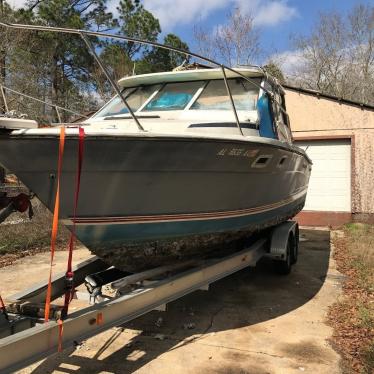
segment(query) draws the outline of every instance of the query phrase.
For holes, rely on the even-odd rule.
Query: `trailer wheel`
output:
[[[5,183],[5,168],[4,170],[1,166],[0,168],[0,185]]]
[[[295,235],[293,239],[293,247],[291,259],[291,265],[292,265],[296,264],[298,259],[299,245],[299,229],[297,224],[295,230]]]
[[[294,249],[294,239],[292,234],[291,232],[288,238],[287,245],[286,259],[284,260],[275,260],[274,263],[275,271],[279,274],[283,275],[287,275],[291,272],[292,260]]]

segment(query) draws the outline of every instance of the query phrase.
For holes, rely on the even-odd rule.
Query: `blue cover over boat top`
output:
[[[267,95],[263,94],[259,99],[257,105],[260,121],[259,132],[261,137],[265,137],[270,138],[277,139],[277,137],[274,131],[273,122],[269,105],[270,105],[270,103]]]

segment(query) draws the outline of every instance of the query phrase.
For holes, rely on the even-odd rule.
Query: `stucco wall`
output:
[[[318,98],[314,96],[286,89],[286,102],[287,110],[289,115],[294,138],[305,138],[343,136],[353,136],[352,142],[354,158],[352,162],[353,171],[352,176],[352,212],[357,214],[364,213],[374,213],[374,110],[365,109],[355,106],[337,102],[323,97]]]

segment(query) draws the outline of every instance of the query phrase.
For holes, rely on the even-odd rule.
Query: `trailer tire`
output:
[[[286,259],[282,260],[275,260],[274,262],[275,272],[281,275],[288,275],[291,271],[292,264],[292,260],[294,249],[294,239],[292,233],[290,233],[287,243]]]
[[[296,225],[294,238],[293,239],[293,247],[291,259],[291,265],[292,265],[296,264],[298,259],[299,245],[299,230],[298,225]]]
[[[5,174],[6,176],[5,170],[4,168],[0,167],[0,185],[5,183]]]

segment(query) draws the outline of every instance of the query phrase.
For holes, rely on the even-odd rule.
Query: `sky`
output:
[[[321,12],[336,11],[347,13],[351,8],[360,3],[366,3],[374,5],[374,0],[241,0],[144,0],[144,6],[159,18],[163,33],[172,32],[176,34],[189,44],[193,51],[194,43],[193,33],[194,25],[199,24],[203,25],[206,29],[211,30],[224,23],[228,13],[238,7],[252,15],[256,27],[260,33],[260,40],[263,53],[258,62],[263,64],[270,55],[279,57],[283,64],[282,69],[291,72],[293,65],[300,61],[299,52],[294,49],[291,35],[308,35]]]
[[[209,31],[224,24],[228,13],[238,7],[252,15],[256,27],[260,33],[261,48],[265,52],[259,58],[258,63],[264,63],[268,56],[281,56],[284,63],[283,69],[292,71],[292,65],[299,61],[298,51],[294,48],[291,39],[291,35],[308,35],[318,18],[319,13],[333,10],[345,13],[357,4],[361,3],[374,4],[374,0],[142,0],[145,8],[153,13],[160,21],[163,35],[171,32],[177,35],[190,46],[191,51],[196,51],[193,34],[194,26],[199,24]],[[115,13],[119,0],[109,0],[108,8]],[[23,5],[26,0],[8,0],[9,3],[17,7]]]

